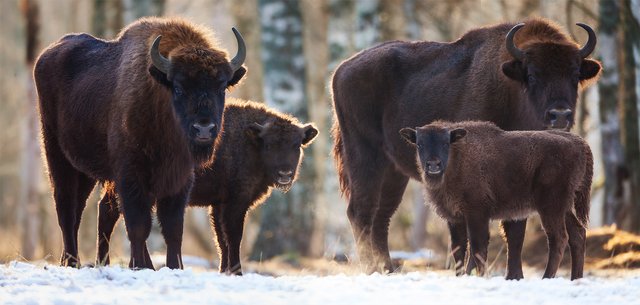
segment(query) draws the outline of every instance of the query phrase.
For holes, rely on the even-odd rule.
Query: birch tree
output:
[[[306,77],[302,38],[303,34],[302,19],[299,2],[295,0],[262,0],[258,1],[262,34],[262,60],[264,64],[264,95],[268,105],[281,111],[289,113],[303,121],[309,121],[305,84]],[[313,223],[313,198],[310,192],[314,189],[315,174],[311,166],[303,164],[298,173],[298,181],[286,195],[276,190],[261,208],[260,228],[256,242],[252,250],[251,259],[258,260],[269,258],[280,254],[287,253],[307,255]],[[308,163],[314,158],[312,149],[307,149],[305,159]]]

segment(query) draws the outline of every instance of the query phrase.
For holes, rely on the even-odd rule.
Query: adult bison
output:
[[[360,259],[372,271],[381,269],[393,271],[388,249],[388,227],[390,218],[397,208],[409,178],[421,180],[412,147],[397,136],[398,131],[404,126],[421,126],[438,119],[451,121],[472,120],[492,121],[504,130],[540,130],[550,128],[569,129],[572,125],[578,90],[596,78],[601,68],[598,62],[587,58],[595,48],[596,36],[593,30],[585,24],[577,24],[588,32],[589,39],[582,49],[561,31],[559,27],[544,19],[531,19],[522,24],[504,24],[472,30],[452,43],[392,41],[363,51],[342,63],[336,70],[332,82],[334,109],[337,120],[334,125],[334,155],[343,193],[349,200],[347,212],[355,238]],[[507,278],[514,279],[522,278],[520,255],[526,221],[502,221],[508,245],[508,265]],[[460,268],[465,257],[467,240],[464,224],[449,222],[455,262]]]
[[[38,93],[45,153],[64,245],[61,264],[67,266],[79,265],[77,235],[81,217],[88,196],[97,181],[113,182],[121,199],[128,236],[131,242],[131,268],[154,268],[144,255],[145,243],[150,231],[152,205],[156,203],[157,214],[167,246],[167,267],[181,268],[181,248],[184,210],[193,179],[193,168],[209,162],[222,118],[226,89],[238,83],[246,71],[242,66],[245,56],[245,46],[240,34],[234,30],[238,45],[238,54],[231,60],[213,43],[208,30],[179,19],[144,18],[128,26],[112,41],[101,40],[86,34],[67,35],[47,48],[36,62],[34,73]]]
[[[211,223],[216,236],[220,261],[220,272],[241,275],[242,271],[240,257],[240,244],[242,239],[245,216],[248,210],[264,202],[274,188],[287,192],[296,180],[298,169],[302,161],[304,148],[311,143],[319,131],[311,124],[301,124],[295,118],[268,108],[261,103],[230,99],[226,104],[224,114],[224,123],[211,166],[196,171],[194,184],[189,200],[190,205],[210,208]],[[97,264],[109,264],[109,242],[112,231],[120,215],[117,205],[117,197],[111,185],[107,185],[105,194],[100,202],[98,221],[98,241]]]

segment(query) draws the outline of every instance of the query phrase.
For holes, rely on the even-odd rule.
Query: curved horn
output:
[[[508,33],[506,37],[506,46],[507,50],[514,58],[519,60],[521,61],[525,58],[525,53],[520,49],[516,47],[513,41],[515,34],[518,30],[524,26],[524,22],[519,24],[515,25]]]
[[[160,41],[162,37],[160,34],[153,42],[151,47],[149,53],[151,57],[153,65],[159,70],[167,75],[170,68],[171,64],[170,60],[162,56],[159,51],[159,47]]]
[[[234,72],[238,70],[241,67],[245,60],[246,56],[246,48],[244,40],[242,36],[237,30],[235,27],[232,27],[232,30],[236,38],[238,46],[238,50],[236,55],[235,56],[230,62],[231,67]]]
[[[579,51],[582,58],[586,58],[587,57],[594,51],[596,44],[597,40],[596,35],[593,29],[589,26],[583,23],[577,23],[575,24],[583,28],[588,34],[588,39],[585,45]]]

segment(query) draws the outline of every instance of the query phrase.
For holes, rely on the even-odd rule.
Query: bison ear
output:
[[[583,59],[580,68],[580,74],[579,78],[581,81],[586,80],[588,80],[596,76],[597,76],[601,69],[601,66],[599,62],[594,60],[588,59]]]
[[[450,143],[454,143],[460,139],[466,136],[467,132],[464,128],[458,128],[451,131],[450,132]]]
[[[508,77],[513,80],[523,83],[525,82],[525,71],[521,61],[517,60],[513,60],[513,61],[506,62],[502,64],[501,69],[502,67],[502,72]]]
[[[409,143],[413,145],[416,145],[416,130],[411,128],[405,127],[407,128],[402,128],[399,132],[402,138]]]
[[[242,78],[243,78],[247,71],[247,69],[243,66],[242,66],[235,71],[231,79],[231,80],[228,81],[227,86],[228,87],[232,87],[239,83]]]
[[[149,68],[149,72],[154,79],[159,83],[164,86],[170,89],[171,89],[172,85],[171,80],[170,82],[166,74],[162,72],[154,66],[153,65]]]
[[[302,145],[306,145],[305,146],[309,144],[315,139],[319,132],[313,125],[314,124],[308,124],[303,127],[304,135],[304,137],[302,141]]]
[[[256,122],[255,122],[250,125],[247,128],[246,132],[248,136],[252,139],[256,140],[260,138],[260,135],[262,131],[263,131],[265,127]]]

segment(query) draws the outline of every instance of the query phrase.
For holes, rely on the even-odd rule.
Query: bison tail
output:
[[[577,191],[574,205],[576,216],[582,225],[586,228],[588,224],[589,220],[590,200],[590,196],[591,186],[593,174],[593,157],[590,149],[586,143],[585,145],[586,163],[586,167],[584,176],[581,185]]]
[[[350,187],[349,180],[345,172],[344,167],[344,151],[342,137],[341,132],[338,121],[334,117],[334,123],[332,129],[332,134],[334,139],[333,154],[337,174],[338,174],[340,189],[341,194],[346,198],[349,198],[350,194]]]

